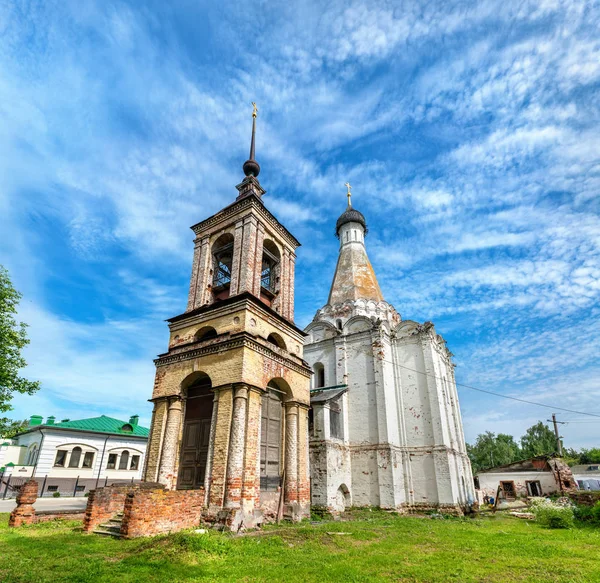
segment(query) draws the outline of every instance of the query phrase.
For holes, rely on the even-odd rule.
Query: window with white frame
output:
[[[141,452],[129,449],[121,449],[117,450],[113,450],[109,452],[106,468],[107,470],[128,471],[136,471],[140,469]]]
[[[89,446],[82,444],[66,444],[58,447],[56,453],[54,467],[58,468],[79,469],[92,469],[95,460],[96,450]]]

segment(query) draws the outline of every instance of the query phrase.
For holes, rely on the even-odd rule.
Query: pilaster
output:
[[[158,479],[159,483],[163,484],[169,489],[174,489],[176,482],[175,467],[179,449],[178,444],[181,427],[182,409],[181,397],[177,396],[169,398],[169,403],[166,426],[162,449]]]

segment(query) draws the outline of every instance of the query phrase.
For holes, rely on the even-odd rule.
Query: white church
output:
[[[460,513],[475,502],[472,472],[465,445],[451,353],[431,322],[421,324],[403,318],[383,297],[365,248],[367,226],[363,214],[351,207],[350,188],[348,184],[348,208],[337,220],[336,233],[340,243],[339,256],[327,304],[319,310],[305,331],[308,335],[303,356],[313,369],[311,392],[312,415],[309,432],[310,468],[312,504],[339,511],[350,506],[374,506],[407,511],[434,508]]]

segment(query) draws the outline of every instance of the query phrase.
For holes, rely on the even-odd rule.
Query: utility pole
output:
[[[558,422],[556,419],[556,414],[552,413],[552,421],[556,438],[557,450],[560,458],[563,454],[561,438],[559,435],[558,427],[558,423],[565,423],[563,422]],[[551,420],[547,420],[548,422]]]

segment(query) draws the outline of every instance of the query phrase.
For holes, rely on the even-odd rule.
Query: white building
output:
[[[571,469],[562,459],[542,455],[480,471],[475,478],[475,482],[482,495],[494,498],[499,495],[501,499],[513,500],[511,499],[545,496],[562,492],[575,490],[576,486]]]
[[[61,484],[68,493],[72,481],[82,485],[77,491],[86,491],[102,480],[111,482],[124,480],[140,480],[145,457],[149,430],[138,425],[138,416],[134,415],[127,422],[105,416],[79,420],[66,420],[56,423],[54,417],[48,417],[44,425],[41,416],[34,415],[30,418],[29,427],[9,441],[5,440],[0,445],[0,474],[3,484],[10,484],[9,479],[34,477],[40,481],[46,479],[46,491],[61,491]]]
[[[328,300],[305,331],[309,334],[303,355],[314,371],[311,399],[313,420],[310,437],[312,503],[338,511],[349,505],[405,509],[444,508],[457,511],[471,505],[475,499],[471,469],[466,450],[451,355],[442,337],[436,333],[433,324],[402,320],[400,315],[383,297],[365,249],[366,222],[363,215],[351,207],[350,198],[348,208],[337,221],[336,232],[340,242],[339,257]]]

